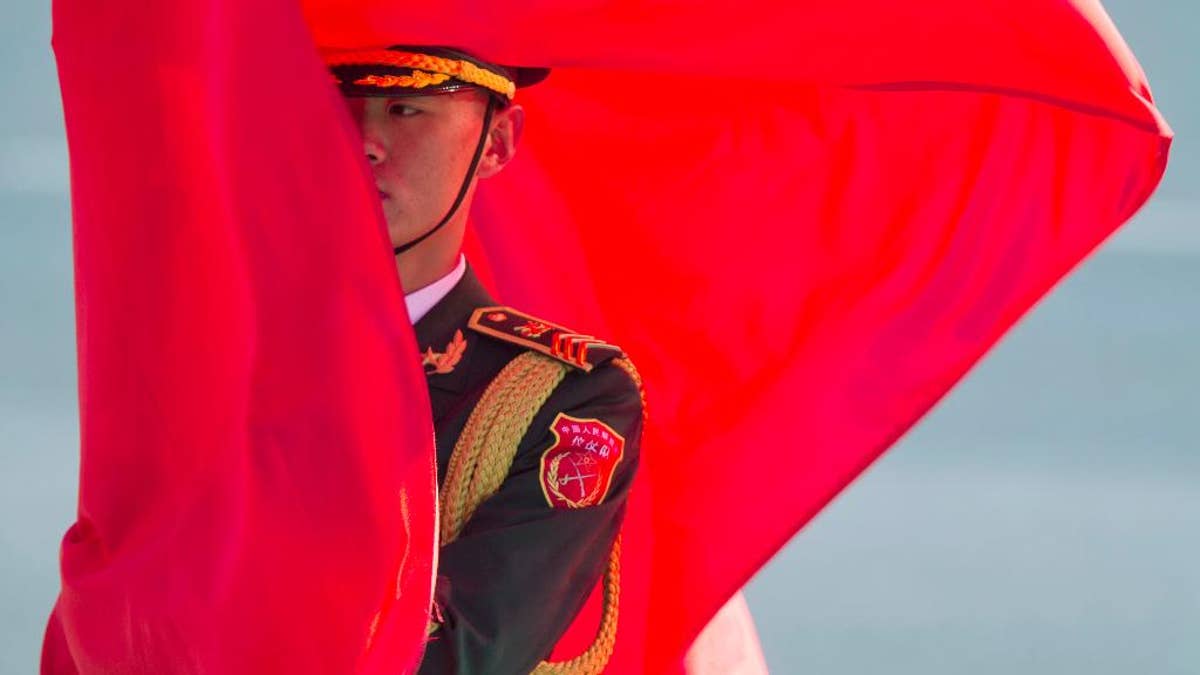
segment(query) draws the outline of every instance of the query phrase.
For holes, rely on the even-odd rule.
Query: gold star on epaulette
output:
[[[548,355],[586,372],[611,359],[622,355],[622,350],[618,347],[589,335],[577,333],[558,325],[516,311],[508,307],[479,307],[471,317],[467,326],[474,331]]]

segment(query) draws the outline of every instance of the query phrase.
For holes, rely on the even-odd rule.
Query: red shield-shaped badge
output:
[[[601,503],[607,495],[615,469],[623,457],[625,439],[608,425],[596,419],[582,419],[559,413],[550,427],[556,441],[542,454],[540,472],[542,490],[549,504],[555,508],[583,508]]]

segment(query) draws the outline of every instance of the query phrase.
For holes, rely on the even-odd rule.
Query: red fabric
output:
[[[1170,131],[1155,110],[1141,70],[1096,1],[1007,0],[907,2],[508,2],[485,6],[464,0],[432,3],[306,1],[317,43],[333,48],[405,43],[458,45],[500,62],[555,67],[547,82],[517,95],[528,111],[527,133],[514,164],[482,187],[476,202],[471,260],[487,269],[504,301],[617,342],[630,354],[646,379],[650,418],[625,541],[625,580],[618,649],[610,672],[667,672],[713,613],[780,547],[936,402],[1022,314],[1148,198],[1165,168]],[[593,621],[581,621],[567,641],[583,644]]]
[[[650,416],[625,534],[621,621],[611,673],[670,672],[705,622],[771,555],[937,401],[1020,316],[1149,197],[1165,168],[1170,131],[1154,109],[1142,72],[1096,2],[1039,0],[823,3],[769,2],[603,3],[556,0],[495,3],[306,0],[303,8],[316,42],[324,47],[374,47],[397,43],[455,44],[497,61],[556,68],[548,82],[518,94],[530,117],[517,160],[478,193],[469,255],[505,302],[616,341],[635,359],[646,381]],[[226,620],[344,664],[402,546],[389,500],[424,447],[426,422],[390,416],[413,391],[415,348],[394,312],[400,298],[380,245],[373,191],[289,3],[182,2],[134,16],[60,0],[56,25],[75,181],[85,459],[80,511],[92,549],[66,544],[61,615],[73,653],[137,654],[122,626],[145,627],[165,650],[172,636],[133,611],[161,617],[166,597],[193,611],[215,592],[249,615],[205,611],[186,626],[216,640]],[[315,413],[327,438],[352,439],[318,481],[304,473],[288,496],[316,510],[317,531],[294,529],[272,462],[249,462],[294,446],[327,458],[307,434]],[[346,595],[266,581],[285,561],[326,590],[343,581]],[[128,611],[109,637],[86,611],[97,601]],[[262,425],[247,423],[247,400],[279,438],[267,451]],[[563,643],[579,647],[595,624],[584,619]],[[239,536],[213,527],[230,516],[242,523]],[[313,543],[316,559],[290,556]],[[247,604],[266,588],[272,603]],[[146,573],[146,588],[123,586]],[[128,148],[160,148],[130,158]]]
[[[419,654],[431,601],[435,472],[425,384],[362,146],[314,50],[296,4],[287,1],[181,0],[159,3],[56,1],[54,30],[72,162],[82,446],[82,466],[78,521],[65,536],[62,553],[63,587],[47,634],[43,673],[274,673],[405,672]]]

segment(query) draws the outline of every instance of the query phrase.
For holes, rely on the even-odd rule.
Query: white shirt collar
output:
[[[465,274],[467,266],[465,256],[460,253],[458,262],[454,269],[439,279],[417,290],[405,295],[405,302],[411,323],[414,325],[422,318],[455,287]]]

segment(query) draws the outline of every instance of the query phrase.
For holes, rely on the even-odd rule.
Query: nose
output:
[[[386,148],[383,144],[378,116],[374,112],[373,99],[356,97],[348,97],[345,99],[352,119],[360,132],[364,145],[364,152],[369,163],[373,166],[383,162],[387,156]]]

